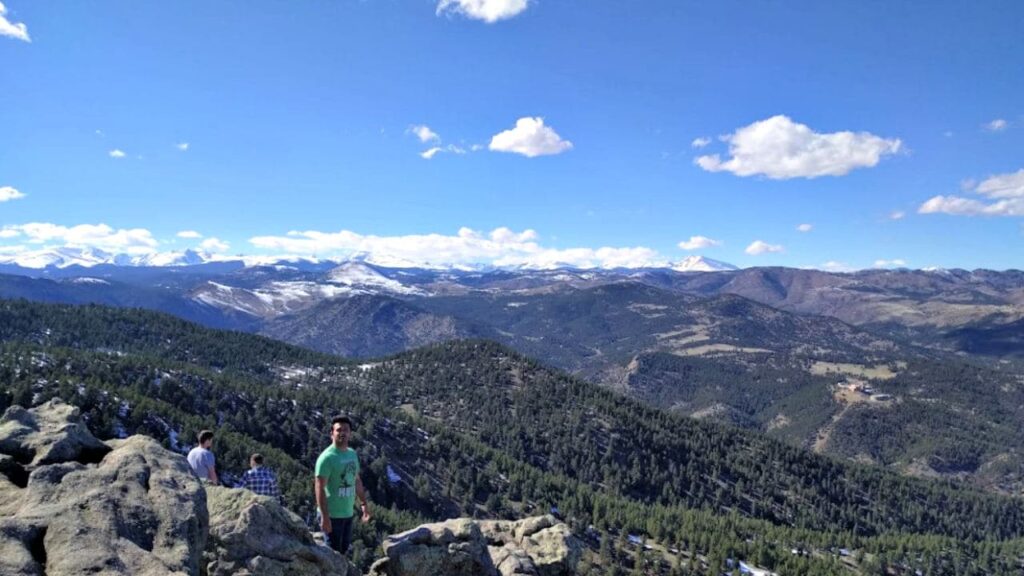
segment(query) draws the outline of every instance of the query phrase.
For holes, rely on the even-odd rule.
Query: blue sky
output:
[[[694,253],[736,264],[863,268],[875,266],[1024,268],[1024,5],[1019,2],[738,2],[511,0],[353,0],[183,2],[1,0],[0,19],[0,255],[66,244],[137,253],[203,246],[227,254],[335,254],[363,250],[410,260],[485,261],[513,264],[635,265],[680,260]]]

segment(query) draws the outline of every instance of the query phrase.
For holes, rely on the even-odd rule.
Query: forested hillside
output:
[[[485,341],[452,342],[361,365],[245,334],[213,331],[163,315],[135,310],[61,306],[5,301],[0,306],[0,406],[36,404],[56,395],[81,407],[95,433],[103,437],[145,432],[181,450],[201,427],[218,430],[214,448],[227,477],[242,471],[251,451],[262,451],[281,477],[290,507],[305,515],[310,512],[309,481],[313,460],[326,443],[326,424],[331,414],[346,412],[355,416],[364,475],[380,513],[371,528],[362,532],[359,561],[367,562],[378,533],[397,530],[424,519],[457,515],[510,516],[555,507],[594,548],[588,562],[601,573],[623,571],[721,573],[730,558],[746,559],[787,574],[881,573],[886,566],[899,573],[1018,574],[1024,549],[1024,501],[983,494],[945,482],[928,482],[818,456],[763,436],[666,412],[544,367],[501,346]],[[647,540],[650,550],[632,544],[628,535]]]

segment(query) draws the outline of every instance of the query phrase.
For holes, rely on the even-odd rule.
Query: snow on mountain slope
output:
[[[343,276],[330,283],[307,281],[273,281],[252,289],[232,286],[212,281],[205,282],[193,291],[192,299],[208,305],[227,310],[233,310],[261,318],[272,318],[306,309],[324,300],[361,294],[371,294],[386,291],[407,294],[423,294],[420,290],[403,286],[399,283],[383,277],[378,278],[354,271],[350,276]]]
[[[13,264],[24,268],[41,269],[49,267],[62,268],[77,265],[85,267],[90,267],[105,263],[112,263],[115,255],[96,249],[81,249],[62,247],[20,252],[0,257],[0,264]]]
[[[0,256],[0,264],[16,265],[23,268],[36,269],[56,268],[61,269],[73,266],[92,267],[103,264],[109,264],[121,266],[140,266],[163,267],[195,265],[222,259],[209,253],[190,250],[171,252],[152,253],[140,255],[116,254],[92,248],[59,247],[13,253],[5,256]]]
[[[331,283],[356,288],[364,288],[374,292],[386,291],[398,294],[423,294],[423,291],[414,287],[407,286],[395,280],[388,278],[368,265],[357,262],[347,262],[329,271],[326,275],[326,280]]]
[[[724,262],[703,257],[704,256],[691,256],[679,262],[672,265],[671,269],[679,272],[706,272],[736,270],[739,269],[735,266]]]
[[[185,266],[205,263],[216,259],[210,253],[197,251],[189,249],[184,251],[177,251],[147,254],[132,259],[132,265],[141,266]]]

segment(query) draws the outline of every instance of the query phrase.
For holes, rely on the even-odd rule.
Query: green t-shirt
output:
[[[331,518],[348,518],[354,515],[354,511],[356,478],[359,471],[359,462],[355,451],[351,447],[340,451],[332,444],[321,453],[317,460],[315,468],[315,476],[327,478],[326,489],[328,511]]]

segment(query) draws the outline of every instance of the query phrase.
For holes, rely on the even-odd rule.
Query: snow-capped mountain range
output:
[[[151,253],[141,255],[117,254],[93,248],[82,248],[60,247],[29,251],[5,255],[0,255],[0,265],[8,265],[31,269],[41,269],[52,268],[61,269],[77,266],[89,268],[104,264],[119,266],[184,266],[200,264],[213,261],[231,259],[217,256],[207,252],[191,250]]]
[[[355,254],[342,259],[321,259],[302,257],[276,256],[230,256],[195,250],[157,252],[140,255],[116,254],[93,248],[58,247],[0,255],[0,266],[4,265],[37,270],[69,268],[75,266],[90,268],[102,265],[141,267],[175,267],[190,266],[215,262],[237,262],[247,267],[262,266],[284,266],[297,263],[309,264],[358,262],[385,268],[443,270],[470,272],[496,269],[489,265],[441,264],[419,263],[384,255],[368,254]],[[691,256],[667,267],[680,272],[698,272],[733,270],[738,268],[727,263],[699,256]],[[522,270],[532,270],[531,266],[519,266],[511,269]]]

